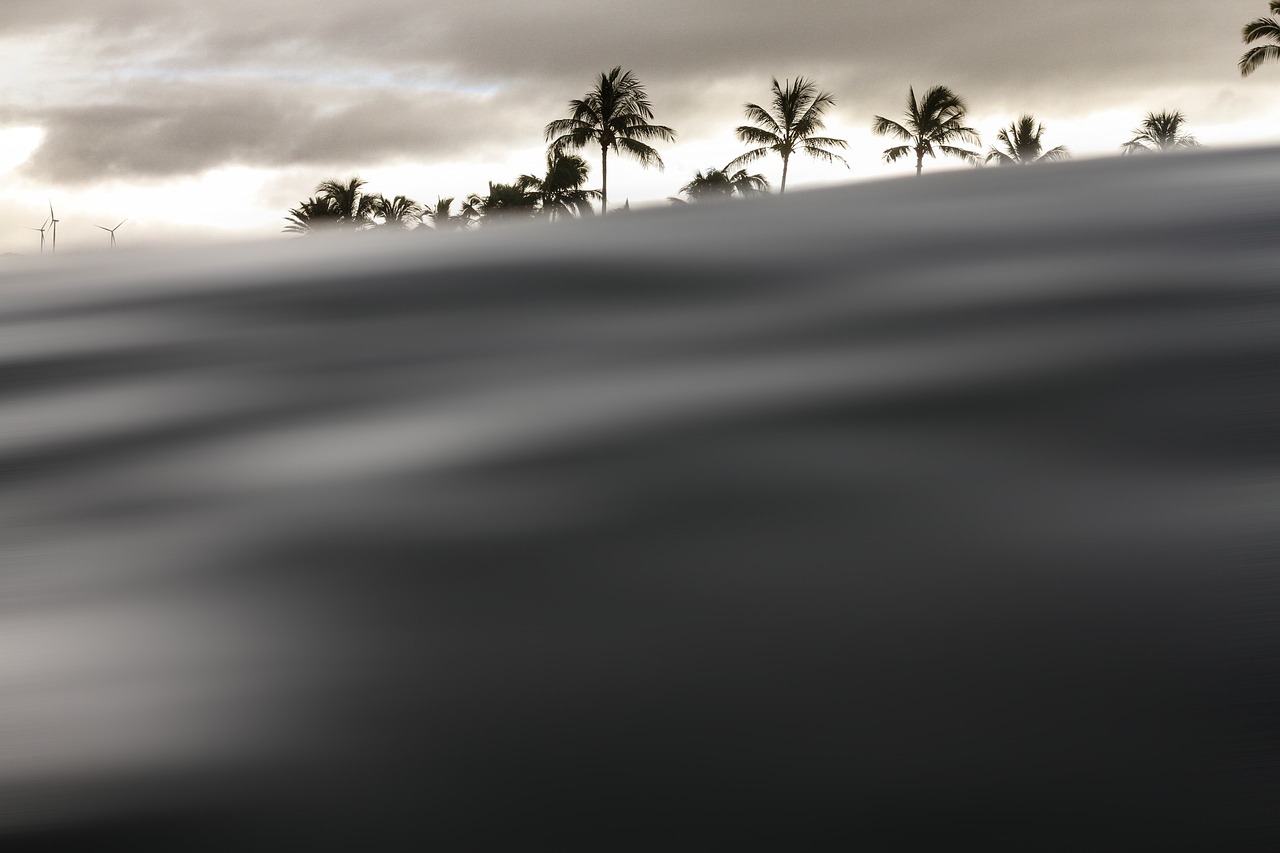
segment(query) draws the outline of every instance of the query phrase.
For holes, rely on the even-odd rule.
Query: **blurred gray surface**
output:
[[[170,254],[96,256],[11,266],[0,277],[0,836],[13,849],[696,849],[752,843],[778,847],[1132,849],[1154,842],[1269,847],[1276,780],[1276,559],[1280,152],[1270,150],[1095,161],[890,181],[709,210],[650,211],[579,224],[388,240],[306,241]]]

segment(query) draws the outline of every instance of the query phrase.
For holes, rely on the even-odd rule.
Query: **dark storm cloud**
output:
[[[60,3],[56,16],[41,2],[7,0],[0,37],[57,37],[81,70],[83,86],[66,82],[26,119],[46,127],[46,142],[29,168],[48,177],[85,178],[98,174],[157,175],[184,173],[230,162],[263,165],[355,158],[364,161],[467,150],[482,138],[496,144],[538,140],[541,125],[589,87],[593,75],[616,64],[634,69],[649,86],[662,120],[689,138],[737,119],[742,101],[766,98],[769,76],[814,75],[839,98],[835,119],[863,127],[873,114],[895,111],[908,85],[950,84],[966,95],[973,110],[1032,109],[1041,113],[1106,108],[1101,98],[1235,80],[1240,25],[1266,10],[1261,0],[1142,2],[942,2],[862,3],[651,0],[645,3],[568,0],[445,3],[381,0],[360,4],[322,0],[305,3],[234,0],[215,4],[177,0],[83,0]],[[385,85],[335,96],[331,87],[300,84],[299,80],[377,75]],[[259,79],[258,87],[228,83],[246,75]],[[108,97],[101,97],[104,79],[115,82]],[[282,76],[294,81],[290,90],[276,84]],[[475,94],[497,89],[497,100]]]

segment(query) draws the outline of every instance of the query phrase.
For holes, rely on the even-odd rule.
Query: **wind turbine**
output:
[[[52,205],[50,200],[49,206],[50,208],[50,217],[49,221],[52,225],[52,235],[51,254],[56,253],[56,226],[59,220],[55,217]]]
[[[35,230],[39,232],[41,236],[40,250],[43,255],[45,243],[45,231],[49,224],[48,220],[38,228],[28,227],[27,230]]]
[[[110,237],[109,248],[114,248],[116,245],[116,240],[115,231],[127,221],[127,218],[113,228],[108,228],[99,225],[95,226],[109,233]]]

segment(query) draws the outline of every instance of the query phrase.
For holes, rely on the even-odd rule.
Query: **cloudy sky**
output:
[[[850,2],[827,0],[474,0],[470,3],[399,0],[3,0],[0,45],[0,252],[36,253],[50,198],[59,217],[59,250],[105,250],[108,235],[94,227],[129,219],[119,233],[120,245],[279,237],[284,214],[325,178],[360,174],[373,190],[425,200],[467,194],[542,168],[544,126],[591,86],[595,75],[616,65],[634,70],[649,90],[659,121],[676,129],[679,141],[662,147],[665,173],[620,161],[610,176],[611,202],[660,203],[701,168],[722,165],[743,150],[734,135],[744,101],[767,101],[770,77],[811,76],[837,97],[827,125],[832,135],[848,139],[850,168],[793,163],[790,187],[910,175],[911,163],[883,164],[878,153],[889,144],[868,131],[873,114],[899,117],[910,85],[948,84],[965,98],[985,143],[1021,112],[1032,112],[1046,124],[1048,145],[1067,144],[1077,156],[1114,156],[1147,110],[1182,109],[1200,140],[1214,146],[1280,143],[1280,66],[1267,66],[1246,80],[1236,71],[1242,24],[1267,12],[1266,0],[909,0]],[[780,162],[761,162],[758,170],[777,183]]]

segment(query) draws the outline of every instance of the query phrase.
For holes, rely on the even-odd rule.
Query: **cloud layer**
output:
[[[1255,0],[1104,3],[1081,1],[1057,3],[937,2],[835,4],[827,2],[594,2],[578,0],[452,4],[382,0],[357,6],[346,2],[174,2],[170,0],[88,0],[60,3],[55,17],[44,3],[10,0],[0,25],[0,44],[22,44],[33,61],[8,76],[0,123],[44,127],[45,142],[23,169],[31,177],[70,184],[104,177],[151,179],[193,174],[225,165],[271,166],[478,157],[512,142],[537,143],[543,124],[589,86],[593,73],[618,63],[636,70],[649,86],[665,122],[690,137],[736,122],[742,101],[764,98],[770,76],[813,75],[838,95],[837,116],[856,126],[898,107],[907,86],[946,82],[980,103],[1015,111],[1081,111],[1121,92],[1155,87],[1165,90],[1234,81],[1240,24],[1266,10]]]

